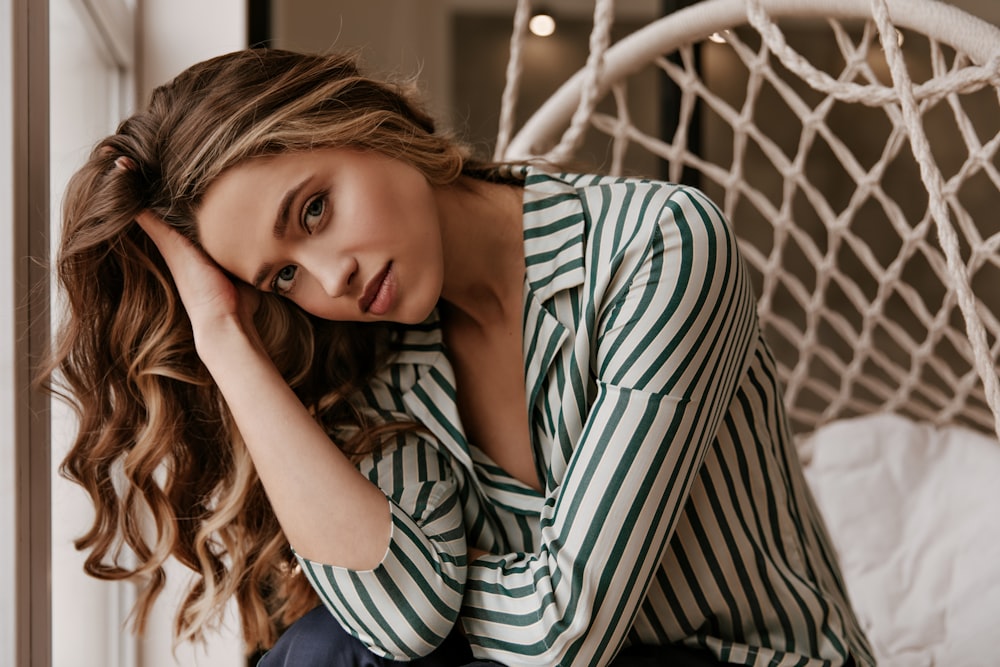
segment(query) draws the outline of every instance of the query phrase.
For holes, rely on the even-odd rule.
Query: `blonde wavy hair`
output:
[[[124,121],[115,134],[100,142],[68,187],[57,273],[68,306],[45,379],[76,409],[80,428],[61,471],[88,491],[96,511],[93,524],[75,545],[89,551],[84,570],[104,580],[138,580],[141,589],[134,611],[134,627],[140,633],[165,580],[163,564],[171,555],[195,572],[195,578],[177,613],[175,640],[198,639],[219,620],[226,601],[235,596],[248,649],[272,645],[281,629],[318,602],[299,570],[225,403],[195,351],[190,324],[163,259],[133,219],[149,208],[197,244],[196,214],[206,189],[224,170],[254,158],[321,147],[347,146],[375,151],[404,160],[419,169],[433,186],[453,183],[461,174],[481,175],[483,170],[452,137],[438,133],[409,88],[362,77],[353,57],[305,55],[274,50],[249,50],[222,56],[194,66],[154,92],[147,108]],[[366,424],[352,398],[390,352],[391,331],[385,326],[319,321],[279,298],[264,294],[255,320],[269,354],[302,401],[327,428],[358,427],[359,436],[342,446],[352,457],[376,447],[385,425]]]

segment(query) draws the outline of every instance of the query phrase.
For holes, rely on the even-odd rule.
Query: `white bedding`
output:
[[[837,422],[820,429],[802,443],[805,471],[839,554],[849,594],[883,667],[914,667],[936,665],[955,667],[1000,665],[1000,460],[1000,445],[993,439],[958,426],[938,429],[893,415],[879,415]]]

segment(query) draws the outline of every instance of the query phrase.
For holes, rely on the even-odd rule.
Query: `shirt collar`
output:
[[[579,191],[574,185],[560,177],[543,172],[531,167],[525,167],[523,216],[527,284],[537,299],[543,303],[561,291],[582,285],[585,278],[584,256],[587,221]]]

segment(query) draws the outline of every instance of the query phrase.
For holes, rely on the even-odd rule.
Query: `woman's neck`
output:
[[[482,329],[490,329],[510,321],[513,316],[519,324],[521,316],[525,264],[522,221],[522,192],[520,187],[493,183],[462,177],[459,183],[438,190],[438,207],[441,224],[444,255],[444,280],[441,298],[445,302],[447,318],[455,324],[472,325]]]

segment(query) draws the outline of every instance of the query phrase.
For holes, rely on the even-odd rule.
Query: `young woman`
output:
[[[70,307],[54,360],[82,422],[64,471],[90,491],[97,513],[92,529],[78,541],[96,577],[143,579],[139,625],[162,584],[162,562],[173,555],[199,575],[178,615],[178,637],[195,637],[235,595],[248,645],[268,647],[291,624],[263,664],[462,664],[475,658],[515,665],[687,664],[872,665],[871,653],[846,598],[832,549],[803,479],[786,424],[771,357],[757,327],[752,291],[731,230],[714,205],[696,190],[653,181],[550,173],[541,167],[480,164],[435,128],[406,90],[360,76],[351,59],[248,50],[198,64],[155,92],[149,105],[101,143],[70,184],[58,268]]]

